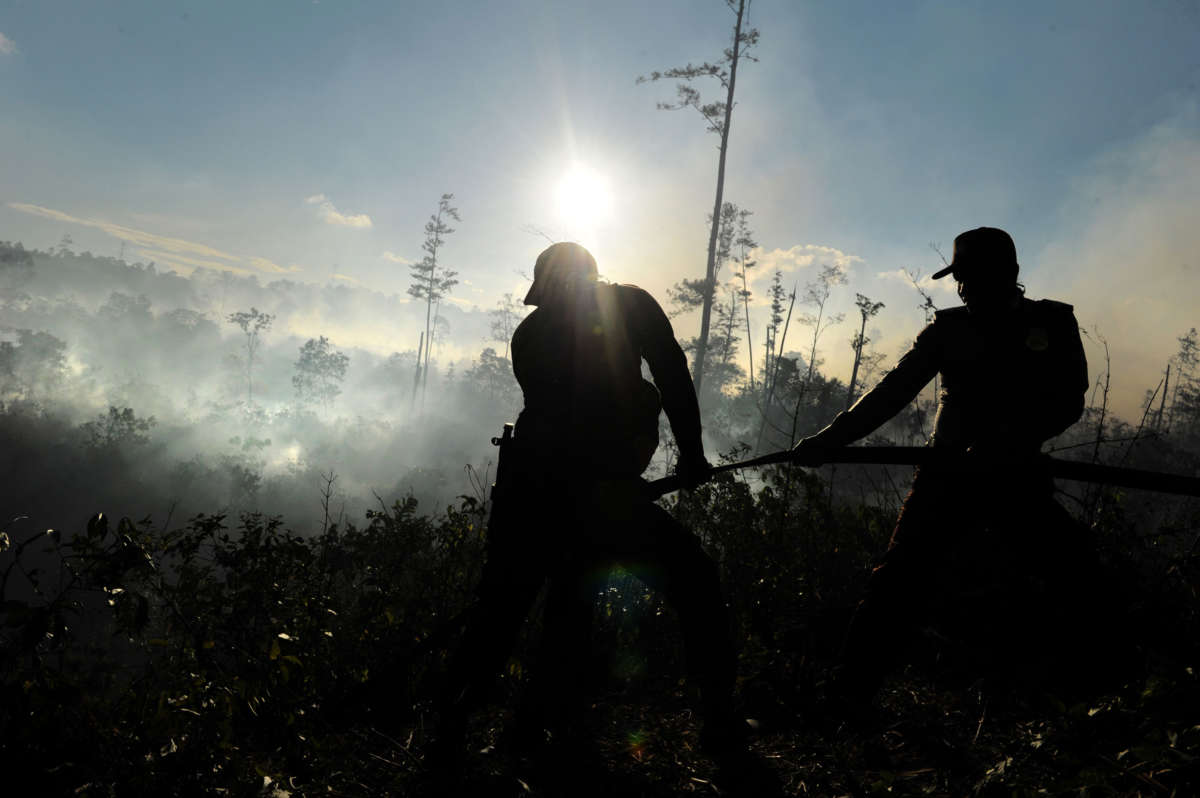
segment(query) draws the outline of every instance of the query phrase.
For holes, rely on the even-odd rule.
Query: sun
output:
[[[562,222],[572,229],[583,230],[594,229],[608,219],[612,211],[612,195],[609,182],[603,174],[587,166],[576,164],[559,181],[555,195],[558,214]]]

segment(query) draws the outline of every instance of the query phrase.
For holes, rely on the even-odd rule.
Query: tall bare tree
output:
[[[805,293],[800,302],[813,310],[803,314],[797,319],[801,325],[811,327],[813,331],[805,383],[810,384],[817,369],[822,361],[818,355],[818,340],[828,327],[839,323],[844,320],[844,314],[826,314],[826,305],[834,287],[846,283],[846,277],[843,271],[835,266],[824,266],[819,274],[806,285]]]
[[[437,354],[439,346],[447,341],[451,334],[451,325],[448,319],[444,316],[440,314],[440,303],[434,306],[432,329],[433,347],[431,350],[432,354]]]
[[[846,282],[845,273],[836,266],[824,266],[819,274],[807,284],[804,296],[801,300],[802,304],[811,308],[811,312],[803,313],[798,319],[799,324],[812,328],[812,335],[806,375],[799,389],[793,416],[789,446],[795,442],[800,407],[822,361],[818,354],[819,339],[829,326],[835,325],[844,320],[844,314],[826,314],[826,307],[833,288]]]
[[[652,72],[647,76],[638,76],[637,83],[651,82],[666,78],[677,80],[675,102],[658,102],[658,109],[674,110],[690,107],[699,112],[707,124],[709,130],[720,137],[716,191],[712,214],[702,301],[701,329],[697,342],[693,367],[693,379],[698,392],[702,382],[716,282],[718,244],[730,128],[733,108],[738,64],[742,59],[756,61],[748,52],[758,43],[759,33],[755,28],[745,28],[750,0],[723,0],[735,16],[731,45],[715,63],[706,62]],[[698,90],[691,83],[702,78],[715,78],[725,91],[725,101],[704,103]]]
[[[768,326],[766,346],[767,350],[763,378],[764,397],[760,412],[760,424],[754,452],[761,451],[763,438],[770,414],[787,337],[797,293],[796,287],[790,294],[786,316],[783,315],[783,300],[785,296],[781,281],[782,273],[776,270],[770,291],[772,297],[770,322]],[[773,428],[782,431],[772,423]]]
[[[772,376],[775,372],[776,348],[780,330],[784,322],[784,304],[787,294],[782,284],[782,273],[778,269],[773,276],[769,294],[771,298],[769,319],[765,335],[764,346],[765,352],[763,370],[763,403],[769,403],[768,394],[772,387],[773,381]]]
[[[747,343],[749,370],[749,379],[751,394],[755,393],[755,387],[751,328],[749,308],[749,300],[752,294],[748,288],[748,279],[747,272],[756,265],[756,261],[750,259],[750,252],[758,246],[749,227],[748,217],[754,212],[744,209],[738,209],[736,237],[733,243],[736,250],[736,266],[735,276],[741,279],[742,288],[739,294],[743,302],[747,336]]]
[[[254,365],[260,342],[260,335],[266,332],[270,327],[275,318],[274,314],[268,314],[251,307],[250,311],[242,311],[230,314],[227,318],[229,322],[238,326],[244,334],[245,370],[247,389],[247,406],[252,403],[252,378]]]
[[[433,309],[458,281],[456,272],[439,263],[439,254],[447,236],[455,231],[449,226],[448,220],[460,221],[457,208],[452,206],[453,194],[448,193],[441,196],[436,211],[425,225],[425,240],[421,248],[426,252],[421,261],[409,267],[413,280],[407,292],[415,298],[425,300],[427,308],[426,326],[422,350],[418,355],[421,374],[422,397],[427,383],[429,362],[433,339]],[[414,384],[414,401],[417,388]],[[423,368],[420,363],[423,357]]]
[[[717,318],[717,332],[709,339],[718,355],[709,371],[715,383],[712,387],[714,393],[720,393],[730,384],[741,377],[742,370],[735,360],[740,339],[737,332],[738,320],[738,293],[735,287],[730,284],[728,304],[722,302],[717,305],[715,311]]]
[[[885,305],[881,302],[873,302],[866,296],[860,293],[856,293],[856,303],[861,315],[861,329],[851,342],[854,353],[854,360],[847,395],[846,408],[848,409],[853,403],[857,379],[863,359],[864,346],[869,342],[865,335],[865,327],[868,319],[874,317]]]

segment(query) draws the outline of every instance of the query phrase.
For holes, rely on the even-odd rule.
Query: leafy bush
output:
[[[365,527],[331,528],[307,540],[287,532],[280,519],[248,514],[231,530],[223,516],[197,516],[180,530],[163,531],[124,519],[114,526],[101,514],[88,521],[87,531],[64,542],[56,531],[27,536],[5,556],[1,693],[5,710],[0,726],[5,759],[51,772],[54,793],[92,785],[86,792],[104,793],[108,785],[139,794],[253,789],[266,777],[313,780],[331,724],[355,722],[358,712],[413,714],[421,700],[417,690],[441,653],[422,643],[445,620],[462,610],[482,559],[481,510],[470,502],[435,519],[418,516],[414,499],[371,513]]]
[[[369,512],[362,526],[328,524],[318,536],[298,537],[277,517],[198,515],[177,530],[96,515],[78,535],[30,531],[15,521],[1,536],[0,750],[7,765],[46,774],[45,792],[55,794],[260,794],[283,791],[402,794],[414,788],[424,731],[433,721],[432,697],[483,562],[487,506],[469,498],[437,515],[423,515],[412,497]],[[875,501],[831,502],[830,481],[810,471],[783,467],[766,471],[758,488],[728,474],[667,504],[720,561],[741,644],[740,688],[751,712],[776,724],[770,743],[797,781],[822,771],[828,788],[867,793],[1030,794],[1039,790],[1131,792],[1196,786],[1190,769],[1200,755],[1200,729],[1186,711],[1200,698],[1196,673],[1200,569],[1195,544],[1196,509],[1184,502],[1155,533],[1138,533],[1123,514],[1135,506],[1135,497],[1110,491],[1094,528],[1106,562],[1133,601],[1124,614],[1098,625],[1113,646],[1136,652],[1127,668],[1091,692],[1042,681],[1022,690],[988,690],[958,641],[934,633],[923,643],[912,668],[889,684],[882,701],[892,718],[889,762],[872,765],[858,737],[835,744],[803,724],[811,685],[824,679],[871,566],[885,546],[895,515],[895,493],[881,491]],[[618,571],[597,600],[596,651],[606,651],[604,692],[633,691],[671,708],[684,672],[676,624],[660,598]],[[536,615],[499,686],[498,707],[511,700],[538,626]],[[499,715],[483,718],[485,740],[493,740]],[[646,767],[617,750],[615,766]],[[843,490],[871,475],[841,475]],[[664,796],[679,766],[662,770]],[[886,484],[878,473],[867,484]]]

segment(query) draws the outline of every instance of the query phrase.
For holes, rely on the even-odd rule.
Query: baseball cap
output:
[[[525,305],[536,305],[540,303],[548,284],[559,278],[575,274],[581,275],[592,281],[598,280],[598,271],[595,259],[587,249],[575,242],[558,242],[545,249],[538,257],[535,263],[534,280],[524,300]]]
[[[955,238],[953,255],[951,263],[932,275],[932,279],[939,279],[954,272],[961,274],[972,270],[994,266],[1008,266],[1017,264],[1015,244],[1008,233],[998,228],[980,227],[962,233]]]

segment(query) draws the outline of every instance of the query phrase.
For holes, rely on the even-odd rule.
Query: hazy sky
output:
[[[733,16],[721,0],[642,2],[74,2],[2,0],[0,9],[0,237],[45,249],[69,232],[80,249],[141,259],[184,271],[200,266],[315,281],[352,280],[391,294],[409,284],[406,261],[419,259],[424,224],[443,192],[454,192],[462,220],[443,251],[446,263],[461,272],[455,299],[489,308],[504,291],[524,291],[523,273],[546,242],[527,227],[589,245],[609,279],[639,283],[660,296],[678,278],[702,276],[715,180],[717,141],[694,111],[656,112],[655,102],[673,97],[672,83],[634,84],[642,72],[716,58],[729,41]],[[725,197],[751,210],[759,242],[758,297],[775,267],[802,286],[823,263],[844,263],[851,282],[836,295],[837,309],[850,309],[855,290],[886,302],[873,336],[892,361],[921,326],[916,293],[896,275],[904,268],[932,272],[958,232],[980,225],[1004,226],[1015,238],[1029,295],[1072,301],[1082,324],[1110,338],[1119,409],[1133,417],[1144,390],[1154,387],[1179,334],[1200,323],[1200,2],[807,2],[755,0],[749,21],[762,32],[756,62],[741,65]],[[849,371],[850,319],[822,339],[830,372]],[[560,187],[573,169],[593,176],[593,199],[564,210]],[[948,285],[933,289],[941,305],[955,304]],[[1103,369],[1101,351],[1089,345],[1094,377]],[[717,99],[716,85],[699,84],[707,99]],[[691,334],[696,321],[680,319],[680,333]]]

